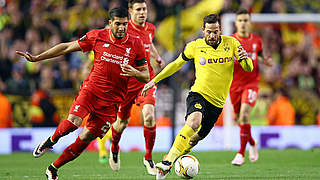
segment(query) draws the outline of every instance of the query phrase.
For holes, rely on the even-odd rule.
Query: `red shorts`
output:
[[[69,111],[69,114],[72,114],[80,117],[83,119],[90,113],[89,117],[85,125],[89,130],[92,133],[98,137],[103,138],[106,133],[110,127],[111,124],[116,120],[116,116],[118,109],[118,104],[116,103],[108,102],[104,100],[103,100],[96,96],[91,92],[85,89],[81,89],[75,99]]]
[[[153,88],[147,91],[147,95],[145,97],[141,95],[141,91],[139,91],[129,92],[126,97],[122,104],[121,103],[120,108],[118,113],[118,117],[121,119],[127,119],[130,117],[131,113],[131,108],[133,104],[136,104],[142,108],[146,104],[150,104],[154,106],[155,106],[155,102],[156,92],[157,86],[154,86]]]
[[[240,111],[241,104],[245,103],[248,104],[253,107],[255,105],[258,95],[258,88],[245,88],[240,90],[234,91],[230,91],[230,96],[232,104],[233,104],[234,112],[238,114]]]

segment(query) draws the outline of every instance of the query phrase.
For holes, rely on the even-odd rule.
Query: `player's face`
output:
[[[127,29],[128,25],[128,18],[126,17],[122,18],[116,17],[115,16],[113,20],[109,20],[109,24],[112,30],[112,33],[115,38],[120,39],[121,39],[126,36]]]
[[[250,30],[251,21],[250,20],[250,15],[248,14],[239,14],[239,16],[238,14],[236,18],[235,25],[238,33],[239,32],[244,33],[248,33]]]
[[[130,8],[129,11],[129,12],[131,16],[131,18],[135,24],[142,25],[146,22],[147,16],[147,7],[146,3],[134,3],[131,10]]]
[[[216,23],[206,23],[204,28],[202,28],[203,34],[204,32],[205,39],[207,44],[213,46],[211,45],[216,45],[219,41],[220,36],[221,34],[221,30],[220,25],[217,21]]]

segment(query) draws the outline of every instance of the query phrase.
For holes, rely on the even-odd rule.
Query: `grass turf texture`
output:
[[[304,151],[300,150],[291,149],[289,150],[260,150],[260,159],[255,163],[251,163],[247,158],[245,164],[240,167],[231,165],[231,162],[236,152],[225,151],[221,152],[196,152],[190,153],[199,159],[200,165],[200,172],[195,179],[291,179],[320,179],[320,149]],[[60,180],[84,180],[121,179],[125,180],[130,179],[136,179],[140,180],[149,179],[155,179],[155,177],[147,174],[142,161],[143,153],[139,152],[121,153],[121,169],[117,172],[113,172],[110,168],[108,164],[100,164],[98,161],[98,154],[85,152],[78,158],[62,167],[58,172]],[[46,179],[44,174],[46,169],[49,164],[58,158],[58,154],[48,153],[39,158],[33,158],[32,153],[15,153],[8,155],[0,155],[0,180],[5,179],[15,180],[30,179]],[[160,161],[165,153],[154,153],[153,157],[156,162]],[[180,179],[172,169],[167,179]]]

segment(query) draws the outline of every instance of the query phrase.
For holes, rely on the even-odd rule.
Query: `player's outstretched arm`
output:
[[[59,44],[42,53],[38,55],[34,56],[27,52],[16,51],[16,55],[17,54],[23,57],[27,60],[31,62],[35,62],[39,61],[56,57],[62,55],[72,52],[76,51],[80,51],[81,49],[77,41],[71,41],[73,42],[61,43]]]
[[[149,70],[147,65],[141,66],[142,67],[137,67],[137,69],[136,69],[130,65],[126,64],[121,64],[121,69],[123,73],[121,73],[121,75],[126,76],[130,76],[135,77],[138,81],[146,83],[150,80],[150,75]]]
[[[180,55],[177,59],[166,66],[157,76],[144,86],[144,89],[142,91],[142,95],[145,95],[148,90],[150,89],[157,83],[163,79],[164,79],[170,76],[179,70],[187,61],[185,61],[182,57],[182,55]]]

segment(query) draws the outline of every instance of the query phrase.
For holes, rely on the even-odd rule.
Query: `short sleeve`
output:
[[[146,59],[146,54],[144,46],[142,40],[137,38],[134,44],[136,56],[135,59],[135,66],[137,67],[142,66],[146,64],[147,64]]]
[[[97,36],[97,30],[93,30],[86,33],[86,34],[79,39],[78,38],[78,43],[82,51],[85,52],[93,50],[96,40]]]
[[[152,39],[153,39],[155,32],[155,26],[154,25],[150,23],[151,29],[150,27],[151,31],[150,29],[152,35]]]
[[[193,42],[189,42],[188,45],[187,43],[182,54],[182,58],[186,61],[193,60],[194,58],[194,51],[195,41],[191,41]]]

